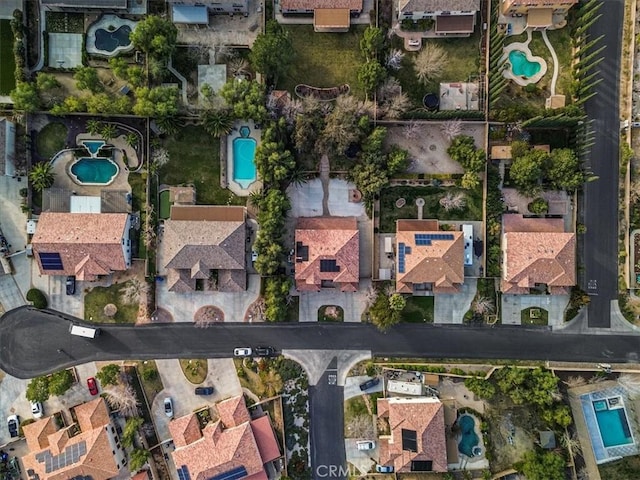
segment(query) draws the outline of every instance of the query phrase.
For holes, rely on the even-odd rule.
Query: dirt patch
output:
[[[492,404],[493,408],[486,415],[491,426],[489,434],[491,439],[491,445],[495,458],[492,464],[492,470],[498,471],[508,468],[522,459],[524,453],[533,449],[536,436],[535,426],[537,419],[526,407],[509,407],[503,402],[499,401]]]
[[[219,323],[224,322],[224,312],[219,308],[212,305],[205,305],[196,311],[194,315],[194,321],[196,325],[208,325],[212,323]]]

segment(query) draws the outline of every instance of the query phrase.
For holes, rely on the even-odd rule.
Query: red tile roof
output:
[[[268,480],[263,464],[273,459],[261,457],[262,448],[271,455],[271,446],[267,440],[261,448],[257,441],[266,441],[267,430],[261,424],[256,435],[243,397],[239,396],[220,402],[217,407],[221,419],[205,427],[200,438],[183,445],[185,426],[190,420],[184,421],[180,418],[170,422],[169,428],[177,448],[172,454],[175,465],[186,466],[193,480],[204,480],[229,471],[242,466],[247,470],[247,476],[243,480]],[[178,443],[175,438],[181,438]],[[271,441],[276,442],[274,437]]]
[[[93,281],[98,276],[128,269],[123,247],[123,241],[128,223],[128,213],[71,213],[43,212],[39,218],[36,233],[31,241],[41,274],[54,275],[74,275],[80,280]],[[43,270],[39,255],[41,253],[59,253],[62,261],[63,270]]]
[[[313,217],[311,218],[298,218],[295,234],[296,248],[295,271],[296,289],[302,291],[320,291],[323,280],[333,282],[337,288],[344,292],[352,292],[357,290],[359,285],[359,233],[356,217]],[[339,268],[339,272],[331,271],[321,271],[321,260],[334,260]],[[301,250],[307,247],[308,259],[302,261]]]
[[[560,219],[528,218],[515,214],[503,215],[503,235],[502,239],[503,259],[503,272],[501,284],[502,293],[519,294],[526,294],[537,284],[544,284],[548,286],[553,294],[565,293],[566,288],[576,284],[576,271],[575,258],[576,238],[575,233],[564,233],[564,221]]]
[[[261,457],[265,463],[279,458],[281,455],[280,449],[275,437],[273,429],[268,415],[263,416],[251,421],[251,425]]]
[[[299,10],[306,11],[318,9],[349,9],[353,11],[362,11],[363,5],[363,0],[281,0],[280,5],[282,10],[286,12],[288,10]]]
[[[419,397],[412,398],[392,398],[378,399],[378,416],[387,419],[391,430],[391,435],[387,437],[380,437],[379,463],[383,465],[393,465],[395,472],[411,472],[411,461],[432,461],[432,472],[447,472],[446,442],[443,404],[437,398]],[[416,451],[403,450],[402,430],[414,431],[416,435]]]

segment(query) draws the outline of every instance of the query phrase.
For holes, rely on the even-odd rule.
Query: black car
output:
[[[195,394],[198,395],[212,395],[214,392],[214,388],[210,386],[205,386],[207,387],[196,387],[195,390]]]
[[[76,285],[76,280],[75,276],[67,276],[66,281],[66,294],[68,295],[72,295],[75,293]]]
[[[263,357],[268,357],[275,356],[276,354],[275,350],[273,347],[267,346],[254,347],[253,352],[256,356]]]
[[[7,418],[7,424],[9,432],[11,438],[14,438],[19,436],[19,426],[20,424],[19,419],[17,415],[12,415]]]
[[[378,377],[374,377],[374,378],[368,380],[362,383],[359,387],[361,391],[365,391],[379,384],[380,383],[380,379]]]

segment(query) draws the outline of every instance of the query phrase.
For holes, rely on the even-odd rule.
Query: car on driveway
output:
[[[394,472],[394,468],[393,466],[377,465],[376,466],[376,472],[381,473],[392,473]]]
[[[276,355],[276,352],[274,348],[269,346],[258,346],[253,349],[253,353],[257,356],[262,357],[271,357]]]
[[[364,441],[357,441],[356,444],[358,450],[373,450],[375,447],[375,442],[368,440]]]
[[[37,419],[41,418],[43,415],[43,407],[41,403],[42,402],[31,402],[30,404],[33,417]]]
[[[90,394],[94,396],[98,394],[98,388],[96,380],[94,377],[89,377],[87,380],[87,386],[89,390]]]
[[[164,412],[167,417],[172,418],[174,415],[172,399],[170,397],[166,397],[164,400]]]
[[[248,347],[240,347],[234,349],[234,356],[237,357],[250,357],[252,354],[252,349]]]
[[[372,388],[380,383],[380,378],[376,377],[373,378],[368,380],[362,383],[361,383],[359,387],[361,391],[365,391],[371,388]]]
[[[69,295],[74,295],[76,287],[76,277],[74,276],[67,276],[66,281],[66,294]]]
[[[251,261],[253,262],[257,261],[258,257],[258,253],[254,250],[251,254]]]
[[[12,415],[8,417],[7,418],[7,424],[9,432],[11,438],[15,438],[19,436],[19,427],[20,423],[19,419],[17,415]]]
[[[214,387],[210,386],[202,386],[200,387],[196,387],[195,390],[195,394],[198,395],[212,395],[214,392]]]
[[[408,41],[408,45],[411,47],[420,47],[422,43],[421,39],[411,39],[409,40]]]

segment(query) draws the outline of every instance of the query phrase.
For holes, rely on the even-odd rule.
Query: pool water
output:
[[[538,62],[532,62],[528,60],[526,55],[524,52],[517,50],[512,50],[509,54],[509,60],[511,65],[511,69],[514,75],[528,77],[532,77],[538,73],[541,69],[541,64]]]
[[[626,415],[625,408],[621,408],[609,409],[606,400],[593,401],[596,418],[603,443],[605,447],[611,447],[629,444],[633,443],[633,438]]]
[[[91,155],[92,157],[96,157],[99,150],[105,145],[105,141],[101,140],[85,140],[80,142],[88,151]]]
[[[479,440],[478,436],[475,432],[475,422],[474,418],[468,415],[463,415],[458,420],[458,426],[460,427],[461,437],[458,448],[461,453],[469,457],[473,457],[474,455],[473,448],[479,445]]]
[[[109,159],[105,158],[79,158],[71,167],[71,173],[77,178],[80,183],[87,184],[107,184],[111,182],[118,173],[118,168],[116,164]]]
[[[247,137],[247,138],[240,137],[233,140],[233,179],[244,188],[257,179],[256,169],[254,161],[257,142],[254,138]]]
[[[100,50],[107,52],[114,52],[119,47],[127,47],[132,43],[129,37],[132,30],[130,26],[126,25],[123,25],[112,32],[102,28],[97,29],[95,33],[95,47]]]

